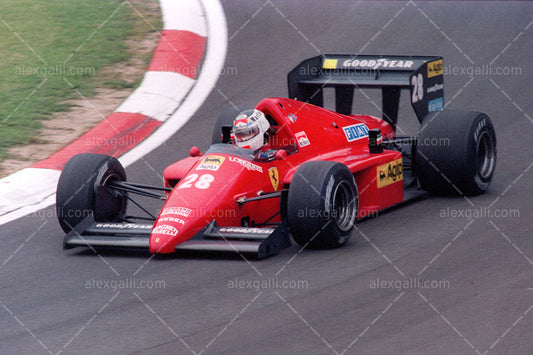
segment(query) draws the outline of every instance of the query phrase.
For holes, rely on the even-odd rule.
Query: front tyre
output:
[[[73,156],[66,164],[59,178],[56,195],[56,207],[59,224],[67,234],[86,217],[90,214],[94,215],[95,221],[110,222],[116,221],[126,213],[127,200],[124,195],[106,188],[104,184],[114,181],[126,181],[126,175],[123,167],[117,159],[106,155],[86,153]]]
[[[308,246],[312,248],[331,248],[341,246],[348,241],[356,221],[358,209],[358,196],[357,187],[353,176],[348,168],[344,165],[339,163],[326,161],[313,161],[302,164],[295,173],[289,189],[287,204],[287,215],[290,232],[297,243],[303,246]]]
[[[415,168],[416,174],[423,188],[433,193],[440,194],[478,195],[486,191],[492,179],[496,163],[496,137],[494,128],[490,119],[487,115],[477,112],[455,111],[444,110],[432,113],[424,118],[418,135],[415,159]]]

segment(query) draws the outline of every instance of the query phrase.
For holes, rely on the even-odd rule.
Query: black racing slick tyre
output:
[[[118,160],[110,156],[90,153],[74,155],[66,164],[59,178],[56,195],[56,205],[58,221],[63,230],[68,233],[85,218],[92,213],[95,221],[110,222],[117,221],[119,216],[123,216],[126,212],[127,200],[125,196],[117,192],[104,187],[109,181],[126,181],[126,175],[124,169]]]
[[[342,246],[348,241],[356,221],[358,210],[358,192],[354,177],[348,168],[344,165],[339,163],[326,161],[313,161],[302,164],[297,170],[290,184],[287,201],[287,214],[289,230],[296,242],[301,245],[312,248],[332,248]]]
[[[493,176],[496,164],[496,137],[493,125],[489,117],[483,113],[475,112],[442,110],[432,113],[425,117],[418,134],[415,150],[415,172],[423,188],[429,192],[441,195],[476,195],[486,192]]]

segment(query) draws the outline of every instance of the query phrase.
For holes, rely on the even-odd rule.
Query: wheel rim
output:
[[[347,181],[342,181],[336,188],[333,198],[333,213],[334,221],[339,229],[344,232],[349,231],[353,226],[357,211],[356,208],[355,193],[351,185]]]
[[[489,135],[488,131],[483,131],[480,136],[478,141],[477,148],[477,171],[479,175],[482,180],[488,180],[492,174],[494,169],[496,157],[495,146],[494,146],[492,137]]]

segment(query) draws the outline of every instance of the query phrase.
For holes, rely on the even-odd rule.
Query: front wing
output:
[[[282,222],[275,228],[222,227],[218,227],[214,220],[192,238],[175,246],[176,251],[188,250],[193,251],[233,252],[253,255],[259,259],[275,254],[291,245],[289,234],[286,222]],[[88,216],[69,233],[65,236],[63,244],[65,250],[77,247],[84,247],[97,248],[101,247],[110,248],[131,248],[148,250],[151,231],[154,225],[150,224],[122,223],[95,222],[93,216]]]

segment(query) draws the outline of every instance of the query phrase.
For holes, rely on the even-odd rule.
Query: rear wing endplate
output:
[[[430,112],[442,110],[444,106],[443,71],[443,59],[439,56],[396,56],[374,55],[334,55],[326,54],[304,60],[288,74],[289,97],[323,107],[324,103],[323,88],[328,87],[335,87],[335,101],[336,111],[342,114],[352,114],[353,93],[355,88],[382,88],[382,116],[395,128],[397,120],[400,94],[402,89],[410,89],[410,101],[417,117],[421,121]]]

